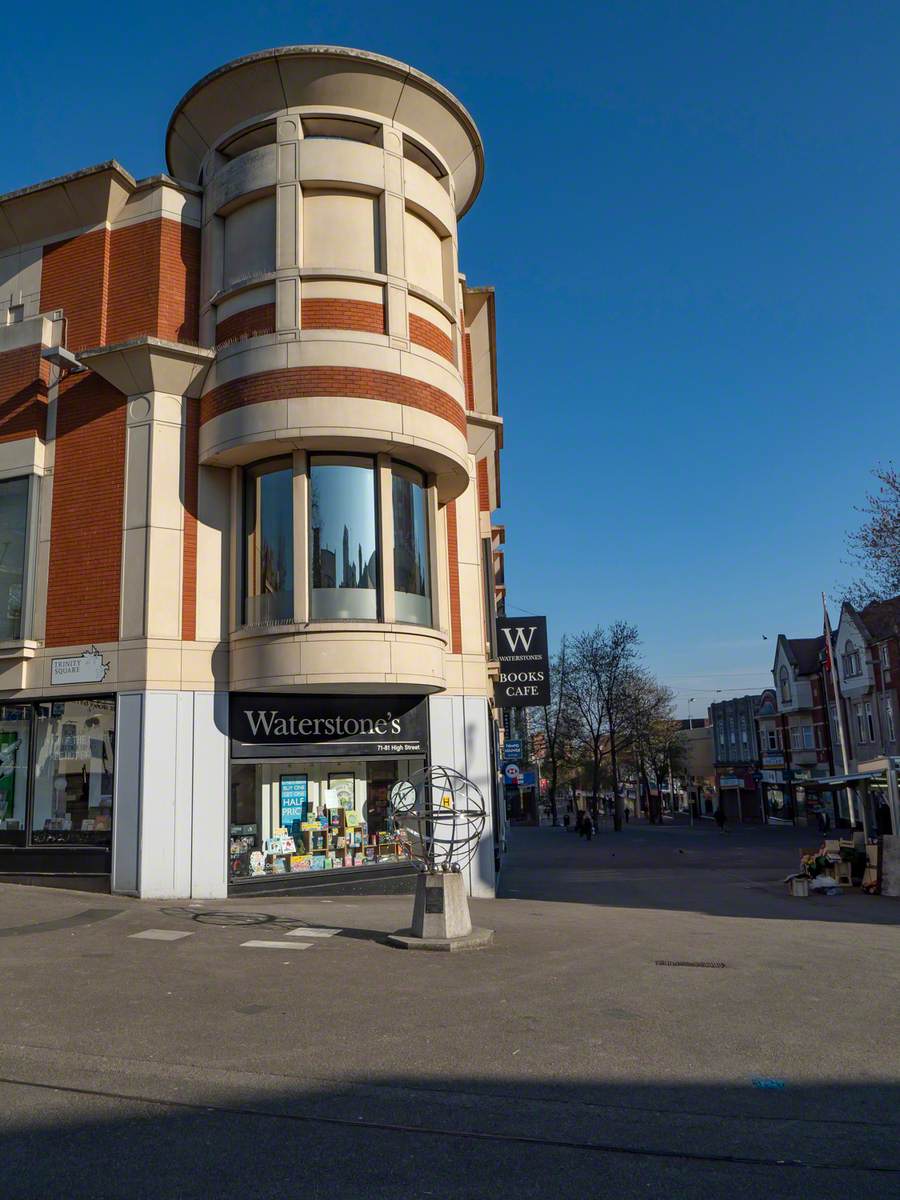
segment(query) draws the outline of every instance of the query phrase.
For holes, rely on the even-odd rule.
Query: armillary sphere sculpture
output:
[[[430,871],[460,871],[472,861],[484,831],[486,819],[485,803],[480,789],[464,775],[453,769],[441,766],[433,766],[414,773],[409,779],[395,783],[390,794],[390,807],[393,826],[405,841],[411,859],[420,869]]]
[[[485,802],[480,789],[460,772],[447,767],[433,766],[414,773],[409,779],[396,783],[390,793],[390,814],[393,827],[405,845],[411,859],[419,868],[411,929],[388,935],[389,944],[406,949],[452,950],[486,946],[492,941],[493,930],[472,927],[468,904],[466,880],[462,871],[473,862],[486,826]]]

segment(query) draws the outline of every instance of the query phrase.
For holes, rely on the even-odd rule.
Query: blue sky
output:
[[[511,607],[548,614],[552,637],[624,616],[639,625],[646,663],[698,711],[716,695],[755,690],[766,682],[776,635],[813,636],[821,627],[818,595],[845,580],[843,540],[870,483],[870,467],[891,457],[895,443],[900,314],[900,121],[897,80],[900,57],[900,6],[870,2],[662,3],[440,5],[351,3],[168,4],[147,6],[45,4],[15,26],[15,59],[6,54],[0,192],[115,156],[138,177],[162,170],[164,126],[177,100],[204,72],[240,54],[283,43],[326,42],[372,49],[412,62],[457,93],[478,122],[488,150],[485,189],[461,227],[461,264],[471,283],[497,286],[501,400],[507,425],[501,517],[508,527],[507,577]]]

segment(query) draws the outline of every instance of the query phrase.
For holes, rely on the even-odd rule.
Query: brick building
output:
[[[441,85],[394,59],[331,47],[288,47],[239,59],[205,77],[177,105],[166,134],[167,173],[138,181],[112,160],[0,198],[0,874],[70,877],[142,896],[222,896],[230,888],[311,880],[310,872],[341,867],[344,879],[401,871],[385,820],[389,789],[430,761],[457,768],[479,785],[489,805],[486,833],[467,877],[473,894],[492,894],[502,815],[497,808],[494,612],[503,592],[501,539],[491,517],[499,502],[500,445],[493,290],[469,286],[459,269],[457,225],[482,186],[483,145],[470,115]]]

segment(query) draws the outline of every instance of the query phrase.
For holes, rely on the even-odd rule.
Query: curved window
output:
[[[783,703],[790,703],[791,699],[791,692],[788,672],[786,667],[782,666],[779,674],[781,698]]]
[[[244,491],[245,521],[244,624],[251,625],[292,621],[294,616],[293,497],[293,471],[291,459],[279,459],[257,465],[246,470]]]
[[[412,468],[394,464],[392,468],[392,500],[393,512],[395,608],[397,621],[430,626],[432,619],[427,522],[427,495],[424,477]]]
[[[319,620],[378,620],[378,551],[375,470],[372,460],[352,457],[315,455],[310,458],[310,528],[311,618]]]

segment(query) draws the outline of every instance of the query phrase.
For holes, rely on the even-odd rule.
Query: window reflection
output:
[[[250,625],[292,621],[294,616],[293,575],[293,470],[291,459],[281,459],[251,467],[245,474],[245,600],[244,623]]]
[[[374,466],[370,460],[315,455],[310,462],[310,516],[311,616],[315,619],[378,619],[378,556]]]
[[[0,704],[0,843],[24,845],[25,838],[32,709],[30,705]]]
[[[396,619],[401,622],[430,625],[432,617],[427,528],[427,496],[422,475],[413,469],[395,463],[393,469],[392,488],[394,540],[394,574]]]
[[[74,843],[110,843],[113,794],[115,703],[113,699],[86,699],[38,703],[35,733],[34,790],[32,824],[32,843],[37,844]]]
[[[18,639],[21,635],[21,623],[29,481],[27,477],[0,481],[0,639]]]

